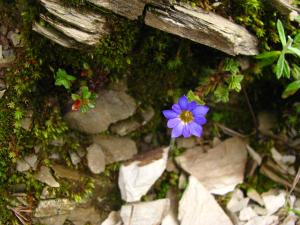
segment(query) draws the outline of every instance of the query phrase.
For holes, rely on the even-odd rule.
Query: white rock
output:
[[[277,211],[282,207],[285,205],[285,201],[286,193],[284,192],[280,192],[279,194],[275,194],[273,190],[270,191],[262,194],[262,198],[264,202],[266,210],[267,208],[268,214],[268,215],[272,215],[273,214]]]
[[[252,188],[247,191],[247,196],[252,200],[259,204],[259,205],[264,206],[264,204],[263,200],[260,195],[255,189]]]
[[[214,198],[196,178],[190,175],[188,186],[183,195],[179,203],[179,213],[178,218],[181,222],[181,225],[197,225],[201,224],[210,225],[232,225],[232,223],[221,207],[219,205]]]
[[[275,148],[272,148],[271,151],[272,156],[275,161],[283,170],[291,175],[295,175],[296,173],[296,172],[293,166],[289,166],[289,165],[294,163],[296,159],[296,157],[292,155],[286,155],[284,156],[279,153]]]
[[[140,200],[141,197],[148,192],[148,191],[155,182],[162,174],[166,168],[169,148],[163,148],[151,151],[144,154],[138,155],[137,158],[130,162],[121,166],[119,172],[119,178],[118,182],[121,193],[122,199],[128,202],[132,202]]]
[[[35,176],[36,179],[50,186],[51,187],[60,187],[60,185],[55,179],[52,175],[50,171],[50,168],[49,168],[45,166],[41,166],[40,170]]]
[[[167,214],[170,206],[170,200],[168,199],[159,199],[159,200],[148,202],[143,202],[132,204],[122,206],[120,214],[124,225],[156,225],[161,224],[161,223],[163,219]]]
[[[233,193],[231,198],[227,204],[226,208],[233,213],[234,213],[238,212],[244,208],[246,208],[248,204],[250,199],[248,198],[244,198],[244,194],[243,193],[240,189],[236,189]]]
[[[255,217],[248,221],[245,225],[277,225],[278,223],[278,216],[258,216],[256,217]]]
[[[17,163],[16,168],[18,172],[24,172],[29,170],[30,169],[30,165],[24,160],[22,159],[18,159],[16,163]]]
[[[99,174],[105,170],[105,156],[100,146],[96,144],[91,144],[87,149],[87,160],[88,166],[91,172],[95,174]]]
[[[184,189],[186,188],[188,180],[187,182],[187,176],[183,173],[181,173],[179,177],[178,186],[178,188],[183,190]]]
[[[177,190],[170,189],[167,194],[167,198],[170,199],[170,208],[168,213],[162,221],[161,225],[179,225],[179,222],[177,218],[178,204],[178,195],[176,191]]]
[[[48,200],[41,200],[36,208],[34,213],[34,217],[38,218],[49,217],[54,216],[67,214],[75,208],[76,203],[67,199],[50,199]]]
[[[122,224],[121,220],[120,213],[116,211],[112,211],[112,213],[111,211],[107,219],[100,224],[102,225],[120,225]]]
[[[250,207],[245,207],[247,208],[242,209],[239,214],[239,219],[242,221],[247,221],[257,216],[256,212]]]
[[[238,184],[243,182],[244,176],[244,171],[247,158],[246,142],[239,138],[235,137],[226,140],[214,148],[210,149],[207,153],[201,153],[202,149],[197,147],[188,150],[180,156],[176,158],[177,163],[187,172],[198,179],[205,187],[210,193],[222,195],[234,190],[234,187]]]
[[[264,216],[266,216],[268,213],[267,209],[266,209],[255,204],[256,205],[252,205],[253,210],[255,211],[257,215]]]

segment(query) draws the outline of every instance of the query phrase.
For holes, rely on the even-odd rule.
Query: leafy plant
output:
[[[76,77],[73,76],[68,74],[65,70],[61,69],[58,69],[57,73],[56,71],[55,80],[55,85],[60,86],[64,86],[68,91],[71,87],[71,82],[76,80]]]
[[[286,35],[282,23],[279,19],[277,22],[277,29],[282,47],[282,51],[276,50],[262,53],[255,57],[260,60],[261,60],[260,65],[261,67],[268,66],[273,64],[277,61],[276,65],[275,65],[274,69],[277,79],[284,78],[290,79],[291,73],[295,81],[290,83],[286,88],[282,94],[282,98],[286,98],[296,93],[300,88],[300,68],[295,64],[290,65],[290,64],[287,60],[287,55],[291,55],[299,59],[300,57],[300,33],[297,34],[293,40],[289,35],[286,39]]]
[[[86,112],[90,109],[91,109],[95,108],[95,104],[96,94],[91,92],[87,86],[82,86],[80,89],[80,94],[72,94],[72,99],[74,102],[72,106],[72,110],[75,111],[79,110],[82,112]]]

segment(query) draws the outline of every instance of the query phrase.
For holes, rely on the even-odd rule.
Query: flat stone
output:
[[[150,122],[153,118],[155,114],[155,112],[153,108],[151,107],[146,108],[144,111],[141,112],[141,116],[143,119],[142,125],[144,126],[145,125]]]
[[[109,90],[103,90],[98,93],[98,97],[96,101],[96,108],[92,109],[85,113],[82,113],[78,111],[74,112],[71,111],[66,114],[65,118],[71,128],[78,130],[85,133],[92,134],[96,134],[105,131],[109,126],[111,124],[116,122],[127,118],[134,114],[136,108],[136,104],[133,98],[128,95],[124,92],[115,91]]]
[[[166,168],[169,148],[161,148],[156,150],[150,151],[146,153],[138,155],[128,163],[124,163],[120,168],[119,173],[119,178],[118,182],[121,193],[122,199],[129,202],[139,201],[143,195],[147,193],[151,187],[155,182],[162,174]]]
[[[257,216],[256,212],[250,207],[245,207],[247,208],[243,208],[240,212],[239,215],[239,219],[242,221],[248,221],[253,218]]]
[[[17,163],[16,168],[18,172],[24,172],[29,170],[30,169],[30,165],[24,160],[22,159],[18,159],[16,163]]]
[[[75,207],[75,202],[73,202],[67,199],[51,199],[47,200],[41,200],[36,208],[34,213],[34,217],[39,218],[44,217],[48,217],[62,215],[69,214]]]
[[[79,181],[82,177],[78,171],[73,169],[68,168],[62,165],[54,164],[50,167],[54,170],[56,176],[60,178],[65,178],[70,180]]]
[[[159,199],[159,200],[148,202],[143,202],[126,205],[122,206],[120,214],[124,225],[156,225],[161,224],[161,223],[163,219],[167,214],[170,206],[170,202],[169,199]]]
[[[68,215],[67,214],[65,215],[61,215],[48,217],[42,218],[39,219],[39,222],[44,225],[62,225],[64,224],[66,220]]]
[[[180,225],[197,225],[201,224],[210,225],[208,224],[215,225],[233,225],[233,224],[214,198],[198,180],[198,179],[190,175],[188,186],[183,195],[179,203],[179,211],[178,218],[181,222]]]
[[[33,154],[32,154],[25,156],[24,159],[30,166],[33,170],[36,170],[38,165],[38,159],[37,155]]]
[[[50,168],[49,168],[45,166],[41,166],[41,167],[38,173],[36,175],[35,173],[35,178],[40,181],[50,186],[51,187],[60,187],[60,185],[55,179],[52,175],[50,171]]]
[[[244,208],[246,208],[248,204],[250,199],[248,198],[244,198],[244,195],[240,189],[236,189],[233,193],[231,197],[231,198],[227,204],[226,208],[233,213],[239,212],[240,211]]]
[[[129,138],[121,137],[109,136],[99,135],[95,135],[97,136],[93,136],[93,142],[101,147],[104,153],[106,163],[109,164],[115,162],[131,159],[133,156],[137,154],[137,150],[136,143],[132,140]]]
[[[87,149],[87,155],[86,155],[88,166],[91,172],[95,174],[99,174],[105,170],[105,156],[103,152],[101,147],[97,144],[91,144]]]
[[[112,132],[121,136],[124,136],[138,129],[141,125],[140,123],[134,120],[128,119],[130,120],[127,120],[121,121],[117,123],[112,125],[110,129]]]
[[[206,188],[210,193],[222,195],[234,190],[234,187],[238,184],[243,182],[245,166],[247,161],[247,157],[246,142],[241,139],[237,137],[233,137],[226,140],[220,144],[204,153],[202,151],[202,147],[197,147],[190,149],[186,151],[180,156],[176,158],[176,162],[178,163],[180,167],[190,174],[197,178]]]
[[[275,192],[277,191],[271,190],[267,192],[266,192],[261,195],[265,205],[265,207],[267,210],[268,211],[268,215],[272,215],[285,205],[286,199],[286,193],[282,191],[283,192],[277,193]]]
[[[75,225],[84,225],[88,224],[93,225],[99,225],[101,221],[100,214],[95,208],[90,206],[90,207],[85,208],[81,207],[77,207],[73,210],[71,212],[69,216],[68,215],[68,220],[69,220]]]

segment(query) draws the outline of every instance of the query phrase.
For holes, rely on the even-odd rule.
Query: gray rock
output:
[[[25,116],[21,121],[21,127],[26,130],[29,131],[31,129],[32,123],[33,117],[32,119],[33,113],[33,111],[32,110],[28,110]]]
[[[52,145],[57,147],[61,147],[65,144],[65,140],[63,138],[59,138],[54,140],[53,140],[49,143]]]
[[[40,170],[36,175],[35,173],[35,178],[40,181],[50,186],[51,187],[60,187],[60,185],[55,179],[52,175],[50,171],[50,168],[49,168],[45,166],[41,166]]]
[[[140,123],[134,120],[128,119],[130,120],[127,120],[121,121],[117,123],[112,125],[110,129],[111,129],[112,132],[121,136],[124,136],[138,129],[141,125]]]
[[[71,152],[70,155],[71,160],[72,164],[76,166],[78,164],[81,162],[81,158],[79,157],[77,153],[73,152]]]
[[[3,97],[6,91],[7,90],[1,90],[0,93],[0,99]]]
[[[128,138],[123,138],[111,136],[98,135],[93,137],[93,142],[101,146],[102,149],[105,155],[105,160],[107,164],[113,163],[114,162],[126,160],[132,158],[136,153],[137,155],[137,149],[136,145],[134,141]]]
[[[37,155],[33,154],[31,154],[29,155],[24,157],[24,159],[30,166],[33,170],[36,170],[38,163],[38,159]]]
[[[85,208],[81,207],[76,207],[75,209],[71,211],[70,215],[68,216],[68,220],[69,220],[75,225],[84,225],[88,223],[88,224],[93,225],[99,225],[101,221],[100,214],[94,207],[89,207]]]
[[[39,218],[45,217],[49,217],[61,215],[69,214],[71,210],[75,209],[76,203],[67,199],[50,199],[48,200],[41,200],[36,208],[34,213],[34,217]]]
[[[91,144],[87,149],[87,160],[88,166],[91,172],[95,174],[99,174],[105,170],[105,156],[103,152],[101,147],[97,144]]]
[[[2,56],[5,58],[15,58],[15,54],[13,49],[8,49],[6,50],[2,50]]]
[[[30,165],[24,160],[23,159],[19,159],[17,160],[17,164],[16,168],[18,172],[24,172],[29,170],[30,169]]]
[[[64,224],[66,220],[68,215],[67,214],[65,215],[61,215],[49,217],[41,218],[39,220],[40,223],[44,225],[62,225]]]
[[[160,199],[158,200],[149,202],[145,202],[135,203],[127,205],[122,206],[120,214],[124,225],[156,225],[161,224],[162,221],[168,213],[169,212],[170,204],[170,200],[168,199]]]
[[[147,193],[155,182],[162,174],[166,168],[167,164],[169,148],[162,148],[147,152],[143,154],[138,155],[130,162],[125,163],[120,167],[119,174],[118,184],[121,192],[122,199],[129,202],[139,201],[143,195]]]
[[[96,134],[105,131],[109,126],[111,124],[116,122],[127,118],[134,114],[136,108],[136,104],[133,98],[128,95],[124,92],[121,92],[109,90],[103,90],[98,93],[98,97],[96,101],[96,107],[90,110],[86,113],[76,112],[68,112],[65,117],[66,120],[71,128],[90,134]]]
[[[60,178],[65,178],[70,180],[79,181],[82,177],[80,173],[76,170],[69,168],[66,167],[62,165],[54,164],[50,167],[54,170],[56,176]]]
[[[12,31],[9,31],[7,35],[7,37],[12,43],[14,47],[16,47],[20,46],[21,42],[21,34],[18,34]]]
[[[112,211],[108,216],[101,224],[102,225],[122,225],[120,214],[120,213],[116,211]]]
[[[155,114],[155,112],[153,108],[152,107],[148,107],[148,108],[144,110],[141,114],[141,115],[143,119],[142,125],[146,125],[147,123],[151,121]]]
[[[195,147],[195,146],[197,143],[195,138],[193,137],[189,138],[178,138],[176,139],[177,147],[180,148],[190,148]]]

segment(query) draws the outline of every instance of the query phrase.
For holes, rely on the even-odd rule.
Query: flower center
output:
[[[179,116],[182,121],[186,123],[188,123],[192,121],[193,121],[194,118],[192,112],[190,111],[185,111],[183,110],[180,115],[181,116]]]

